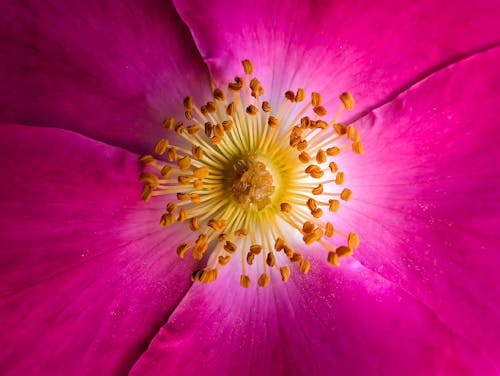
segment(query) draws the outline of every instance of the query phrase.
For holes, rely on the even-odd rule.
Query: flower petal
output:
[[[294,272],[286,285],[277,278],[272,279],[270,287],[264,289],[254,286],[247,290],[238,285],[238,268],[224,271],[217,282],[209,286],[199,285],[194,286],[132,370],[132,375],[153,375],[165,372],[171,374],[194,375],[202,373],[206,375],[228,374],[265,375],[327,375],[338,374],[361,375],[373,374],[394,375],[407,374],[410,368],[413,375],[450,374],[473,369],[490,371],[487,364],[476,363],[481,357],[473,351],[463,353],[467,345],[452,335],[431,312],[397,287],[354,261],[339,270],[320,262],[315,262],[307,277]]]
[[[0,170],[4,180],[0,187],[0,237],[1,241],[0,264],[0,342],[6,344],[0,354],[0,369],[10,374],[62,374],[110,374],[124,373],[140,353],[189,286],[189,274],[194,266],[188,262],[177,265],[176,254],[165,246],[173,240],[158,224],[158,210],[140,202],[139,167],[136,155],[85,138],[65,130],[15,125],[2,125],[3,132],[0,144],[2,159]]]
[[[207,71],[187,29],[169,2],[149,1],[106,4],[94,0],[85,2],[63,1],[8,2],[2,6],[0,18],[0,56],[1,66],[0,121],[21,123],[70,129],[96,139],[143,153],[150,150],[161,130],[161,123],[166,116],[184,116],[182,101],[185,95],[196,94],[200,100],[209,95],[210,88]]]
[[[422,75],[427,74],[445,61],[500,41],[500,30],[497,26],[500,3],[494,0],[483,1],[480,5],[468,2],[426,0],[411,3],[394,1],[349,1],[315,2],[293,1],[281,2],[253,1],[251,5],[244,1],[232,0],[211,2],[209,7],[201,0],[175,0],[176,8],[191,30],[200,51],[216,80],[223,83],[241,71],[240,60],[250,58],[254,63],[257,77],[263,82],[268,96],[272,88],[272,98],[274,103],[281,99],[285,90],[300,88],[322,92],[327,99],[337,99],[339,94],[347,90],[352,92],[357,104],[355,112],[359,113],[386,99]]]
[[[357,256],[362,263],[403,287],[438,313],[439,317],[454,331],[470,340],[473,344],[487,352],[500,368],[500,345],[497,334],[500,330],[500,296],[498,266],[500,260],[499,245],[500,192],[497,188],[500,182],[500,133],[496,106],[500,101],[500,48],[495,48],[448,67],[410,89],[391,103],[373,112],[359,121],[366,153],[361,159],[348,158],[338,163],[345,167],[347,184],[353,189],[356,198],[346,205],[343,217],[347,225],[360,233],[362,246]]]

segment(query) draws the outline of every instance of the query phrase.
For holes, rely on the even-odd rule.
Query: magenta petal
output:
[[[189,286],[189,274],[193,265],[188,262],[178,263],[176,253],[166,246],[173,241],[158,224],[158,208],[147,207],[140,199],[140,185],[137,180],[140,169],[136,155],[63,130],[15,125],[4,125],[0,145],[2,160],[0,168],[4,183],[0,185],[0,243],[0,343],[4,344],[0,356],[0,373],[21,375],[36,374],[58,375],[81,374],[124,374],[138,356]]]
[[[4,2],[0,16],[0,121],[70,129],[105,142],[141,152],[149,151],[161,129],[161,123],[165,116],[183,116],[182,98],[187,95],[196,95],[201,101],[208,95],[210,89],[207,71],[187,29],[169,2],[145,1],[130,3],[115,2],[106,4],[92,0],[83,2],[67,1],[54,1]]]
[[[362,263],[409,291],[436,312],[446,325],[487,353],[500,369],[500,343],[497,338],[500,331],[500,275],[498,271],[500,260],[500,163],[500,132],[497,107],[500,102],[500,49],[495,48],[448,67],[408,90],[393,102],[373,112],[359,121],[366,152],[362,159],[348,158],[341,162],[347,172],[346,183],[353,189],[355,197],[344,209],[343,217],[348,227],[360,233],[362,246],[357,256]]]
[[[132,370],[132,375],[156,375],[161,373],[180,375],[234,375],[238,374],[259,375],[367,375],[371,374],[390,375],[419,375],[456,374],[473,371],[491,375],[491,369],[487,362],[460,339],[454,337],[430,311],[401,290],[374,273],[354,262],[337,270],[321,262],[315,262],[307,277],[296,273],[285,286],[278,278],[272,280],[270,288],[264,289],[253,286],[247,291],[238,287],[238,272],[225,270],[218,282],[209,286],[194,286]]]
[[[322,92],[327,99],[335,98],[345,90],[352,91],[357,103],[356,111],[362,111],[384,100],[436,66],[457,56],[500,41],[497,15],[500,11],[500,2],[489,0],[479,3],[449,0],[443,1],[426,0],[411,3],[394,1],[289,1],[285,2],[253,1],[251,5],[247,1],[231,0],[211,2],[209,6],[202,0],[175,0],[176,8],[191,30],[202,55],[217,80],[222,83],[241,72],[240,60],[250,58],[254,63],[257,76],[263,83],[268,95],[271,91],[274,102],[287,90],[299,87]]]

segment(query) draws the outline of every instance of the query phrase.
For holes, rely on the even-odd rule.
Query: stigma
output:
[[[249,59],[242,62],[244,74],[228,84],[226,89],[218,88],[213,89],[213,100],[199,105],[190,95],[183,100],[184,115],[182,119],[166,118],[163,124],[167,135],[156,142],[152,153],[139,158],[145,167],[139,179],[143,183],[142,198],[146,201],[164,199],[165,210],[160,217],[160,227],[176,226],[178,232],[185,232],[187,241],[176,245],[177,254],[181,259],[190,254],[195,260],[203,260],[204,268],[192,272],[192,282],[210,283],[217,280],[220,271],[230,263],[236,263],[241,270],[239,284],[245,288],[251,287],[253,277],[259,287],[268,287],[273,272],[286,283],[294,269],[307,274],[311,265],[304,250],[315,245],[324,250],[325,260],[337,267],[343,257],[351,256],[360,243],[358,235],[336,225],[333,220],[343,204],[351,199],[353,192],[343,185],[348,178],[336,159],[342,153],[364,154],[359,132],[352,124],[348,126],[338,121],[344,110],[351,110],[355,105],[351,93],[340,93],[338,106],[332,117],[322,103],[322,95],[313,91],[308,99],[304,89],[289,90],[284,93],[282,102],[274,109],[264,97],[264,89],[258,79],[253,76],[254,68]]]

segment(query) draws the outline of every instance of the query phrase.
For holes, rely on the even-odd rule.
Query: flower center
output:
[[[235,200],[247,211],[251,206],[255,206],[258,210],[262,210],[271,203],[271,197],[275,190],[273,183],[273,179],[271,174],[264,163],[257,161],[255,157],[237,161],[233,166],[235,173],[232,186],[232,193]]]
[[[347,188],[339,188],[344,184],[345,173],[340,170],[335,158],[350,149],[357,154],[364,153],[357,128],[336,122],[344,109],[351,110],[355,102],[349,93],[341,93],[339,106],[332,119],[324,120],[327,114],[320,93],[311,93],[311,101],[305,101],[305,90],[286,91],[282,103],[275,109],[266,101],[261,101],[264,91],[258,79],[252,76],[253,67],[249,60],[243,60],[245,77],[236,77],[234,82],[228,83],[228,93],[217,87],[213,92],[214,100],[198,107],[190,96],[184,99],[185,120],[166,119],[162,125],[168,130],[175,133],[174,137],[162,138],[154,146],[154,155],[143,155],[141,161],[145,167],[139,180],[145,184],[141,195],[146,202],[157,196],[166,198],[166,210],[159,221],[161,226],[184,226],[187,241],[177,245],[177,253],[182,259],[189,251],[196,260],[206,259],[206,268],[194,271],[192,281],[207,283],[216,280],[220,269],[237,256],[241,259],[240,286],[247,288],[251,283],[251,275],[256,275],[260,287],[268,286],[273,268],[279,273],[283,282],[287,281],[295,263],[303,274],[309,271],[310,263],[299,250],[293,236],[299,234],[304,247],[317,243],[326,250],[328,263],[339,265],[339,258],[350,255],[359,245],[358,234],[333,226],[333,215],[324,216],[325,212],[335,213],[339,210],[341,201],[349,201],[353,192]]]

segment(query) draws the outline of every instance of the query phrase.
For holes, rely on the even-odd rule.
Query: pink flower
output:
[[[124,2],[4,2],[0,16],[0,105],[2,170],[0,233],[0,373],[16,375],[127,374],[175,375],[220,374],[401,375],[498,374],[500,370],[499,213],[500,137],[497,105],[500,99],[499,1],[472,3],[450,1],[384,2],[229,2],[176,1],[174,5],[157,1]],[[164,131],[161,126],[164,116],[184,117],[183,98],[190,94],[201,104],[211,98],[210,80],[221,86],[241,72],[241,60],[249,57],[272,105],[279,103],[286,89],[322,92],[326,108],[336,109],[339,94],[349,90],[356,100],[356,108],[341,118],[347,124],[357,122],[366,152],[364,156],[342,155],[340,163],[355,197],[337,213],[340,225],[361,234],[361,247],[338,268],[327,264],[324,250],[307,251],[312,265],[308,275],[294,272],[286,284],[273,272],[268,288],[241,289],[239,262],[229,263],[214,284],[191,284],[189,274],[205,264],[187,257],[180,261],[174,249],[186,235],[184,226],[160,227],[158,222],[166,201],[142,202],[137,177],[140,173],[139,155],[149,152]]]

